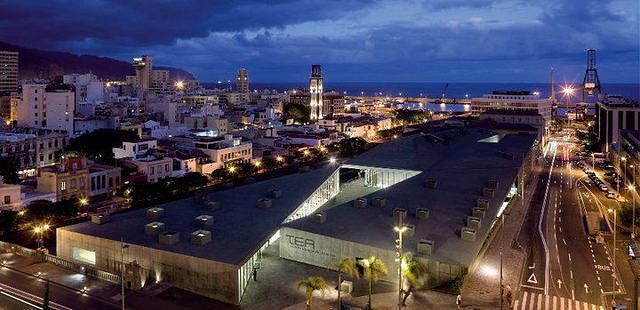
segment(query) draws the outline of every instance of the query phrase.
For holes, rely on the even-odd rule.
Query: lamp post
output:
[[[634,195],[635,193],[635,181],[634,184],[628,186],[628,190],[631,191],[632,207],[632,224],[631,228],[632,230],[631,235],[631,239],[635,239],[635,199]]]
[[[398,301],[398,309],[401,309],[402,305],[403,281],[402,272],[403,250],[403,233],[407,230],[407,226],[404,225],[400,226],[395,226],[394,231],[398,233],[397,245],[398,267],[398,280],[399,284]]]
[[[500,252],[500,258],[499,275],[500,295],[500,299],[499,303],[500,307],[501,310],[503,309],[503,298],[504,294],[503,279],[503,267],[502,256],[502,252]]]
[[[37,245],[38,249],[40,249],[44,247],[44,234],[49,230],[50,226],[47,224],[42,224],[44,225],[39,225],[34,227],[34,233],[36,234],[37,238]]]
[[[617,215],[616,211],[612,208],[611,208],[607,210],[610,212],[608,213],[613,213],[614,220],[613,237],[613,263],[615,267],[616,261],[616,244],[617,222]],[[615,304],[616,292],[616,282],[615,269],[614,267],[614,271],[612,274],[612,291],[613,293],[612,304]]]

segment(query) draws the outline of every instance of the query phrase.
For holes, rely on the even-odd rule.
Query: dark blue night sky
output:
[[[226,80],[233,77],[238,67],[248,67],[252,81],[269,82],[305,81],[311,63],[322,64],[326,79],[331,81],[538,82],[547,81],[549,68],[553,65],[558,80],[581,80],[585,65],[584,49],[592,47],[598,49],[598,66],[603,82],[614,83],[621,82],[640,83],[640,0],[510,0],[358,1],[354,0],[188,1],[55,1],[2,0],[0,6],[0,40],[23,46],[113,57],[127,61],[140,54],[153,55],[156,64],[185,68],[204,81]]]

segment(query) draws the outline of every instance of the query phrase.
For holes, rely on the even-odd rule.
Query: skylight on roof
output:
[[[498,134],[482,139],[481,139],[476,142],[483,143],[499,143],[505,135],[506,134]]]

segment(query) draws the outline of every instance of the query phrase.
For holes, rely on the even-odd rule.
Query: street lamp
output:
[[[176,81],[175,84],[175,88],[179,90],[182,90],[184,87],[184,82],[182,81]]]
[[[628,190],[632,191],[631,192],[632,206],[632,227],[631,225],[632,230],[631,235],[631,239],[635,239],[635,230],[636,224],[635,219],[636,221],[635,215],[636,211],[635,210],[635,185],[636,184],[633,184],[628,186]],[[634,178],[634,183],[635,183],[635,179]]]
[[[336,163],[336,158],[334,157],[330,157],[329,160],[329,162],[333,164],[334,163]]]
[[[566,100],[567,116],[567,121],[569,124],[569,99],[573,96],[575,89],[570,84],[569,86],[565,85],[565,86],[562,90],[563,96],[564,96]],[[577,117],[577,109],[576,111],[576,119]]]
[[[399,284],[398,299],[398,309],[401,309],[402,305],[403,281],[402,273],[403,255],[403,234],[408,228],[404,225],[400,226],[395,226],[394,229],[395,232],[398,233],[397,246],[396,244],[397,249],[398,263],[398,280]]]
[[[616,264],[616,244],[617,222],[617,214],[613,208],[609,208],[608,211],[609,213],[613,213],[614,220],[613,239],[613,263],[615,267]],[[613,294],[612,303],[615,304],[616,292],[616,282],[615,269],[614,267],[614,272],[612,274],[612,290]]]
[[[33,230],[37,237],[37,241],[38,249],[40,249],[44,247],[44,233],[49,230],[50,226],[48,224],[45,224],[41,225],[35,226]]]

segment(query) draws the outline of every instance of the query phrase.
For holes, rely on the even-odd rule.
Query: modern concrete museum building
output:
[[[471,268],[511,199],[525,181],[531,167],[540,150],[534,135],[522,134],[501,134],[479,129],[470,128],[444,130],[411,135],[380,145],[357,157],[340,164],[328,164],[322,168],[210,193],[145,209],[131,211],[109,217],[94,217],[91,221],[57,229],[57,253],[61,257],[119,274],[122,262],[126,264],[125,282],[132,288],[140,287],[149,281],[163,281],[183,289],[230,303],[239,305],[254,268],[260,268],[261,252],[271,245],[278,246],[281,258],[327,268],[343,257],[362,258],[377,256],[392,270],[395,263],[395,234],[393,227],[400,221],[409,228],[404,237],[404,249],[428,264],[428,286],[434,286],[463,275]],[[383,280],[394,281],[396,276],[391,275]],[[122,238],[127,246],[122,248]]]

